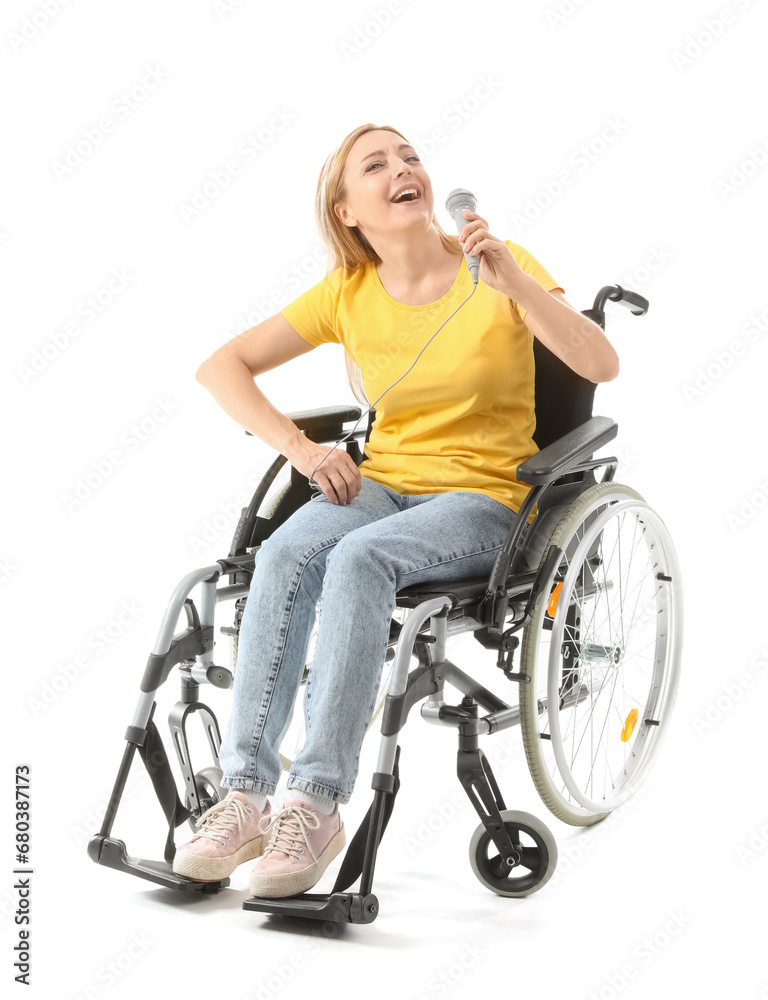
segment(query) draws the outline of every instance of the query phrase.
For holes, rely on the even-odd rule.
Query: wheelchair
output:
[[[591,413],[596,385],[578,375],[534,337],[536,441],[539,452],[517,467],[517,479],[531,486],[489,575],[434,585],[416,584],[398,591],[376,705],[368,729],[381,715],[378,766],[372,778],[373,802],[346,851],[332,891],[272,899],[253,897],[243,900],[243,909],[343,923],[371,923],[380,909],[372,888],[378,847],[388,824],[400,782],[398,737],[414,705],[428,724],[454,727],[458,733],[457,775],[480,819],[469,846],[470,866],[483,886],[501,896],[524,897],[546,885],[557,865],[557,845],[547,825],[527,812],[507,808],[478,738],[520,724],[527,765],[538,793],[549,810],[563,822],[583,827],[600,821],[631,796],[646,778],[669,726],[679,681],[683,620],[681,577],[674,546],[662,519],[635,489],[614,482],[617,458],[592,456],[618,433],[617,423]],[[312,496],[308,480],[290,465],[290,479],[262,511],[263,501],[287,458],[277,456],[239,517],[228,556],[185,574],[173,591],[141,681],[138,703],[125,733],[126,746],[101,828],[88,844],[88,855],[97,863],[188,894],[214,894],[231,881],[199,882],[173,873],[174,830],[186,820],[196,832],[199,817],[227,794],[219,764],[220,732],[215,713],[198,699],[201,684],[231,688],[236,666],[238,632],[260,544]],[[148,772],[169,827],[163,862],[133,857],[111,831],[136,750]],[[445,657],[448,637],[469,631],[484,648],[496,651],[498,667],[519,692],[517,705],[509,705]],[[332,406],[287,414],[316,443],[340,442],[344,424],[361,418],[359,406]],[[171,738],[182,774],[184,806],[154,719],[157,691],[178,664],[182,692],[169,717]],[[647,312],[648,300],[618,285],[607,285],[583,314],[605,329],[605,302],[620,302],[639,317]],[[232,669],[213,662],[215,606],[234,600],[234,622],[219,629],[232,640]],[[185,722],[198,713],[214,762],[196,771],[191,760]],[[368,426],[347,437],[346,450],[359,466],[365,456],[355,438],[369,438],[376,411],[370,411]],[[285,730],[280,748],[281,763],[288,771],[296,735]],[[445,701],[446,682],[464,696],[456,705]],[[188,594],[200,583],[199,610]],[[182,608],[188,627],[175,634]],[[311,638],[302,684],[311,670]]]

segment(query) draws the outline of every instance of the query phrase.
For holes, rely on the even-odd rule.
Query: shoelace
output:
[[[276,814],[262,817],[258,825],[260,831],[265,834],[271,829],[271,838],[264,853],[270,850],[278,851],[286,854],[298,861],[303,853],[303,847],[299,848],[295,845],[303,840],[315,862],[317,858],[311,846],[305,823],[312,829],[317,829],[320,824],[320,817],[313,811],[297,806],[282,807]],[[279,840],[284,841],[287,846],[280,846]]]
[[[225,841],[218,839],[227,831],[239,831],[244,823],[253,815],[253,807],[247,807],[238,799],[225,799],[212,806],[201,818],[199,825],[198,836],[218,840],[221,846],[225,846]],[[225,840],[231,839],[228,832]]]

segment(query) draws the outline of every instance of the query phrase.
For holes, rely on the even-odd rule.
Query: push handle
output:
[[[645,315],[649,307],[649,303],[647,299],[635,292],[622,288],[618,283],[615,287],[615,294],[608,295],[610,299],[621,303],[631,310],[633,315]]]
[[[605,330],[605,314],[604,307],[607,300],[619,302],[629,308],[633,315],[645,315],[650,305],[647,299],[637,293],[617,285],[603,286],[596,295],[593,307],[582,311],[582,313]]]

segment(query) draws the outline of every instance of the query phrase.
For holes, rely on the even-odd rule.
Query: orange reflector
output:
[[[638,719],[638,709],[634,707],[627,716],[624,727],[621,734],[621,740],[626,743],[630,738],[633,732]]]
[[[557,583],[549,599],[547,608],[547,612],[551,617],[555,616],[557,606],[562,586],[562,581]]]

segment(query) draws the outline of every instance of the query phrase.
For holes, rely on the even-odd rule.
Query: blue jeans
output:
[[[322,593],[315,652],[306,683],[304,701],[305,743],[293,762],[286,785],[345,804],[349,803],[358,771],[361,745],[372,716],[384,666],[396,591],[413,584],[489,575],[516,513],[487,494],[459,491],[404,496],[362,475],[361,491],[346,505],[335,504],[322,493],[299,508],[261,544],[241,622],[233,694],[233,706],[220,751],[224,787],[274,793],[283,769],[277,751],[290,724]]]

